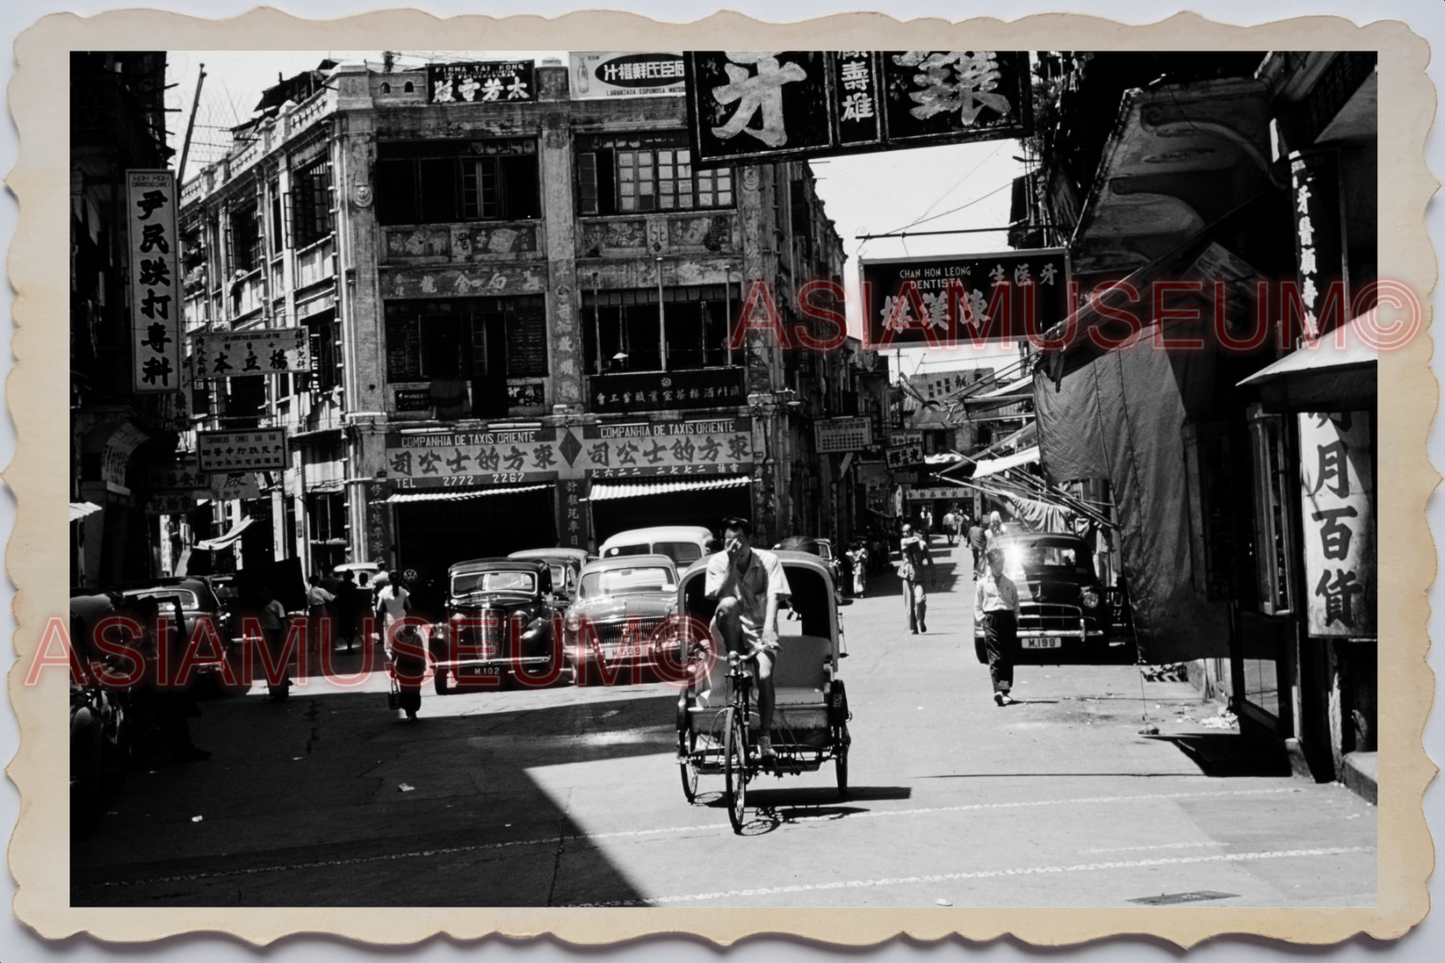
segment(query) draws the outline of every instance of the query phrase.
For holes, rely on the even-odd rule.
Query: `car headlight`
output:
[[[1085,608],[1097,608],[1101,600],[1099,593],[1091,587],[1084,587],[1081,591],[1081,600]]]

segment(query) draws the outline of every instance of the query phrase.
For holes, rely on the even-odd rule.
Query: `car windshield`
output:
[[[196,594],[188,589],[177,587],[166,587],[162,588],[128,591],[124,593],[125,597],[135,599],[157,599],[168,604],[172,598],[179,598],[181,607],[186,610],[197,610],[201,607]]]
[[[833,556],[831,545],[824,542],[818,542],[818,555],[824,559],[831,560]]]
[[[453,596],[460,596],[483,592],[533,594],[536,586],[536,574],[528,571],[487,571],[453,575],[451,589]]]
[[[1014,578],[1026,577],[1075,575],[1090,577],[1094,575],[1092,562],[1083,545],[1072,542],[1017,542],[1005,546],[1005,573]]]
[[[672,572],[662,567],[637,567],[609,569],[583,574],[579,594],[579,598],[594,598],[599,596],[656,593],[664,592],[664,587],[673,584]]]

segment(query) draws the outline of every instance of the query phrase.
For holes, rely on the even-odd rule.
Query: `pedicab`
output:
[[[722,776],[729,818],[735,832],[741,833],[746,817],[748,785],[762,773],[781,776],[817,771],[832,761],[840,798],[847,797],[850,710],[839,666],[842,631],[830,572],[825,561],[812,554],[777,550],[792,594],[777,618],[781,646],[773,672],[776,700],[770,737],[777,759],[766,764],[756,748],[761,732],[751,663],[756,654],[724,652],[721,637],[708,627],[719,602],[705,597],[706,557],[691,566],[681,577],[678,588],[679,636],[679,650],[690,653],[685,683],[677,703],[677,755],[684,795],[690,804],[697,798],[700,776]]]

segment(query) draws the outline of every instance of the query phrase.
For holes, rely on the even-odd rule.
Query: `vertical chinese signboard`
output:
[[[1344,322],[1350,309],[1336,152],[1331,150],[1306,154],[1294,153],[1290,158],[1297,272],[1297,279],[1307,335],[1314,337],[1323,332],[1320,324],[1333,321],[1326,330]],[[1337,307],[1330,302],[1339,298]]]
[[[1370,421],[1367,411],[1336,413],[1304,413],[1299,416],[1301,505],[1304,536],[1305,588],[1308,598],[1308,632],[1314,636],[1373,638],[1376,634],[1376,551],[1375,502]]]
[[[1028,53],[999,51],[699,51],[686,53],[689,126],[698,163],[707,164],[791,156],[816,156],[991,139],[1021,138],[1030,134],[1032,121]]]
[[[557,530],[562,546],[574,548],[587,548],[590,539],[589,514],[584,508],[583,499],[585,498],[587,485],[583,480],[574,478],[558,481],[557,514]]]
[[[168,170],[128,170],[127,175],[127,202],[130,254],[132,386],[136,393],[174,392],[180,390],[181,307],[175,293],[179,252],[176,225],[177,200],[173,174]]]
[[[954,257],[871,260],[859,262],[868,345],[875,348],[924,343],[939,347],[1040,337],[1069,316],[1068,257],[1062,249],[1040,249]]]

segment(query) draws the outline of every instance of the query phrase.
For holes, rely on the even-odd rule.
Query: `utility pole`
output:
[[[187,165],[188,155],[193,133],[200,94],[206,75],[204,69],[204,64],[201,64],[191,112],[183,143],[183,147],[178,169],[176,182],[178,191],[184,183],[184,173]]]

